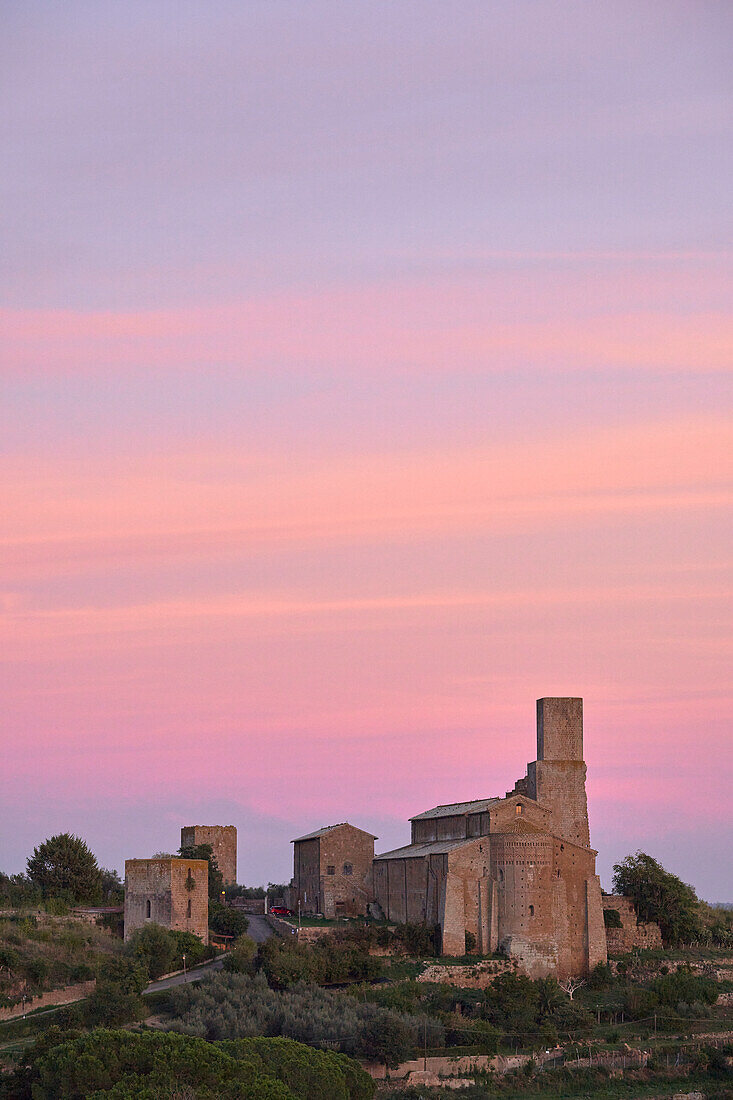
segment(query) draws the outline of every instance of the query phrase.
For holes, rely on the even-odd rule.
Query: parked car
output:
[[[289,909],[283,906],[276,905],[269,908],[270,914],[281,917],[289,917],[293,916],[293,912]]]

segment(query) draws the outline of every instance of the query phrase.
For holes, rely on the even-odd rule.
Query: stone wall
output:
[[[427,983],[448,984],[463,988],[485,989],[494,982],[499,975],[516,969],[516,963],[510,960],[482,960],[474,964],[459,964],[453,965],[439,964],[430,964],[415,978],[417,982]]]
[[[210,845],[219,869],[222,874],[225,885],[235,884],[237,880],[237,831],[235,826],[207,825],[195,825],[181,828],[181,847],[193,846],[205,844]]]
[[[127,941],[136,929],[153,922],[173,930],[189,931],[198,936],[204,944],[208,944],[208,862],[204,860],[190,860],[174,858],[126,860],[125,868],[124,937]]]
[[[608,954],[624,954],[635,948],[641,949],[662,947],[662,939],[659,927],[656,923],[637,923],[637,917],[632,899],[624,896],[602,895],[602,910],[618,911],[622,926],[619,928],[605,927]]]
[[[94,991],[96,986],[96,979],[71,985],[27,998],[24,1005],[18,1004],[0,1009],[0,1020],[5,1021],[19,1017],[43,1007],[52,1006],[59,1006],[69,1004],[91,995]]]

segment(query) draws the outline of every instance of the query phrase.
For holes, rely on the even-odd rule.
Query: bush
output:
[[[223,962],[223,969],[229,972],[250,974],[254,972],[254,960],[257,950],[257,944],[248,935],[242,935],[235,942],[234,946],[225,956]]]

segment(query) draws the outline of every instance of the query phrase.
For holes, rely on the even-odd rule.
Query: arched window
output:
[[[343,864],[343,875],[351,875],[353,872],[353,868],[351,863],[347,862]]]
[[[517,804],[515,808],[515,812],[518,816],[522,814],[522,804]]]
[[[146,918],[150,918],[151,916],[151,901],[148,899],[146,902]]]
[[[529,907],[529,914],[530,916],[534,916],[534,905],[530,904]]]

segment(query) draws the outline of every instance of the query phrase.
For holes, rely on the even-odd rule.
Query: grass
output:
[[[23,988],[30,997],[93,978],[100,958],[122,951],[122,940],[90,924],[69,918],[61,918],[44,915],[35,916],[12,914],[0,919],[0,949],[3,953],[4,968],[0,973],[0,1004],[11,1005],[20,1003]]]

